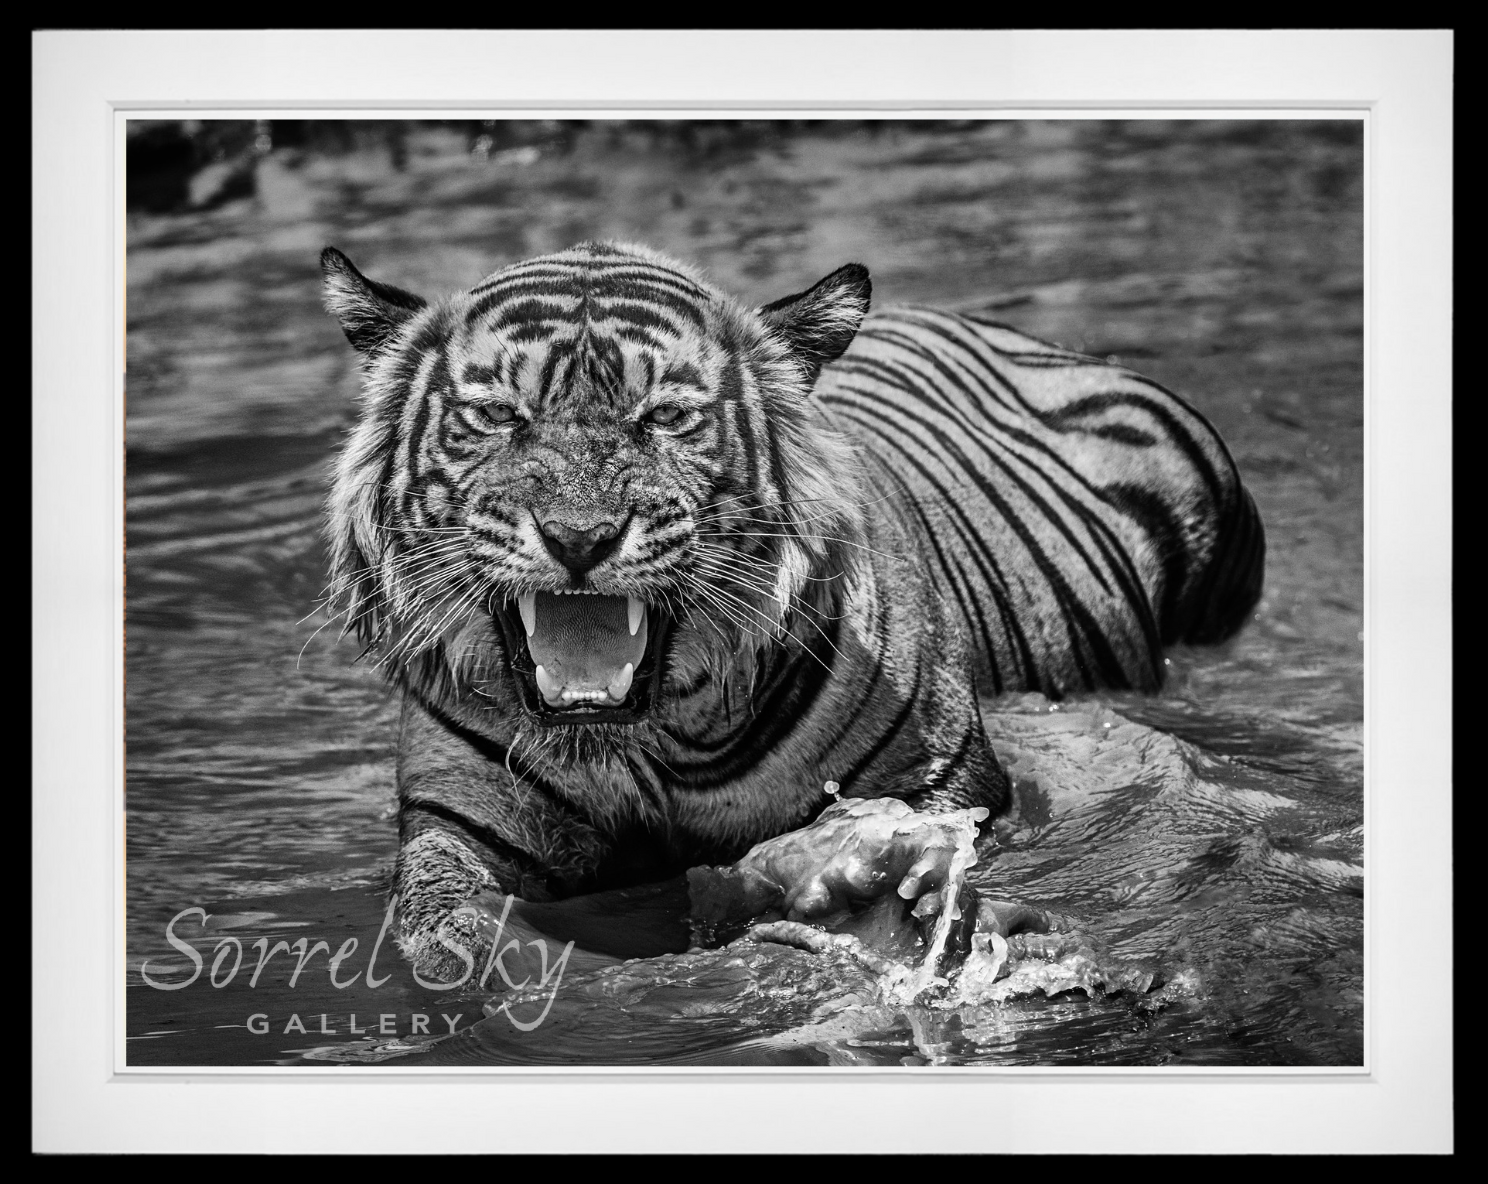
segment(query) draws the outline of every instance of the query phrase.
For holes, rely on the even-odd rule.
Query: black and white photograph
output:
[[[1362,479],[1363,122],[1343,120],[132,120],[127,129],[127,801],[129,1065],[1363,1066]]]
[[[1451,865],[1450,32],[735,32],[61,32],[34,35],[33,690],[33,1147],[38,1150],[1442,1151],[1451,1149]]]

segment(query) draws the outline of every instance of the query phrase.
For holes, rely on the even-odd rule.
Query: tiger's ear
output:
[[[325,307],[339,322],[347,338],[358,352],[369,358],[380,352],[403,321],[426,306],[426,300],[395,287],[370,280],[361,274],[348,258],[338,250],[328,246],[320,254]]]
[[[773,302],[757,310],[769,326],[789,344],[798,359],[806,365],[809,381],[814,381],[823,366],[841,356],[852,342],[868,310],[871,297],[871,285],[867,268],[852,262],[833,272],[806,291]]]

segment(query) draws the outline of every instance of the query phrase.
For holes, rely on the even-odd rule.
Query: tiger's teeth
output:
[[[550,705],[554,705],[564,700],[563,689],[560,683],[550,675],[542,665],[537,665],[535,675],[539,690],[546,702]]]
[[[645,616],[645,603],[633,596],[627,598],[628,620],[629,632],[632,637],[636,635]],[[628,688],[629,680],[629,675],[625,680]]]
[[[623,700],[630,688],[633,680],[634,670],[634,663],[627,662],[618,676],[608,685],[607,690],[610,699],[617,702]]]
[[[565,689],[560,697],[563,703],[584,702],[605,702],[607,692],[600,690],[577,691]]]
[[[518,600],[518,605],[521,616],[528,638],[535,634],[536,624],[535,593],[529,592],[519,595]]]

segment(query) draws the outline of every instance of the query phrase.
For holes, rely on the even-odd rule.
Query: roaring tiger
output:
[[[365,277],[334,247],[321,254],[326,304],[363,360],[365,403],[333,479],[328,532],[337,605],[404,694],[398,757],[400,852],[393,875],[404,948],[417,964],[434,965],[460,907],[492,890],[536,902],[669,877],[694,864],[729,862],[757,843],[807,825],[828,803],[826,781],[851,797],[899,797],[921,811],[1005,806],[1008,782],[982,730],[979,693],[1159,687],[1165,644],[1219,641],[1239,629],[1260,593],[1265,545],[1257,512],[1215,430],[1182,399],[1124,368],[1065,350],[984,318],[910,307],[871,314],[868,271],[849,263],[802,293],[748,309],[681,264],[639,246],[593,242],[510,266],[437,303]]]

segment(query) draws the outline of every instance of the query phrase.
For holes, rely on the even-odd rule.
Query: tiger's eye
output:
[[[514,423],[518,418],[515,408],[509,404],[502,403],[487,406],[483,410],[486,419],[490,422],[497,425],[508,425]]]
[[[663,426],[671,424],[678,420],[683,415],[683,410],[679,405],[668,403],[662,403],[653,408],[645,417],[647,422]]]

